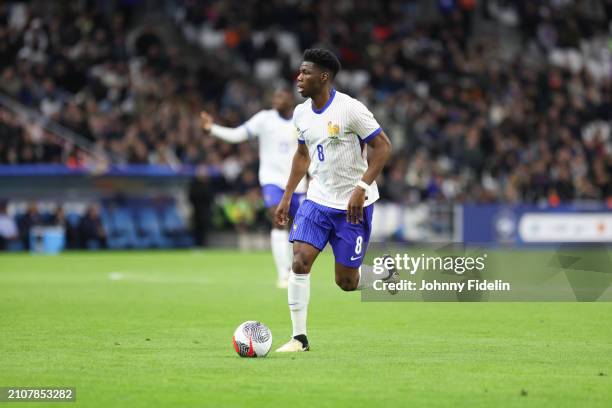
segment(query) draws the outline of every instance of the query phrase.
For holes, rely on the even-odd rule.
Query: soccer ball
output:
[[[272,334],[269,328],[261,322],[255,321],[246,321],[239,326],[235,331],[232,339],[235,351],[242,357],[265,357],[271,349],[272,341]]]

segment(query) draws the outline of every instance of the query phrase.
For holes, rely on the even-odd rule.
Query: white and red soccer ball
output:
[[[261,322],[255,321],[246,321],[239,326],[235,331],[232,340],[235,351],[242,357],[265,357],[271,349],[272,341],[272,334],[269,328]]]

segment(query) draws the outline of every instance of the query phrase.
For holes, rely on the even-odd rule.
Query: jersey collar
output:
[[[318,114],[322,114],[331,104],[333,100],[336,93],[336,92],[335,88],[332,88],[331,91],[330,96],[323,108],[319,109],[315,108],[315,107],[311,100],[311,107],[314,113]]]

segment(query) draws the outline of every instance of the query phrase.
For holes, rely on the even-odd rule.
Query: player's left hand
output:
[[[347,222],[354,224],[359,224],[363,219],[363,207],[366,199],[366,195],[365,190],[360,187],[356,187],[351,195],[348,203],[347,214]]]
[[[211,128],[214,123],[213,119],[211,115],[204,111],[203,110],[200,114],[200,124],[202,128],[205,132],[210,132]]]

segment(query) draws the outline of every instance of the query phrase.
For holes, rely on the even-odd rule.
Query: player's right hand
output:
[[[347,208],[347,222],[354,224],[358,224],[363,221],[363,209],[366,198],[367,199],[365,190],[357,185],[351,195]]]
[[[212,126],[214,123],[214,121],[211,115],[204,111],[203,110],[200,114],[200,120],[201,126],[204,131],[208,132],[211,130]]]
[[[286,225],[289,221],[289,217],[290,199],[288,200],[283,197],[277,207],[275,214],[275,218],[276,222],[280,225]]]

